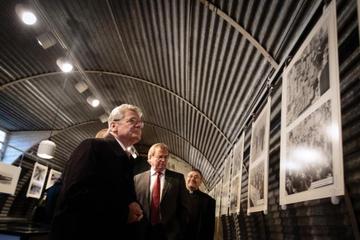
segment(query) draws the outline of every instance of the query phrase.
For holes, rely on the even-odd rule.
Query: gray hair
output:
[[[152,156],[154,156],[156,148],[157,149],[159,149],[169,152],[169,149],[167,145],[163,143],[157,143],[153,145],[152,145],[149,150],[148,153],[148,160],[150,160]]]
[[[108,121],[108,123],[109,129],[111,124],[114,120],[122,120],[124,117],[126,111],[132,111],[136,112],[142,119],[143,114],[141,109],[138,107],[134,105],[127,104],[123,104],[113,109],[109,116]]]

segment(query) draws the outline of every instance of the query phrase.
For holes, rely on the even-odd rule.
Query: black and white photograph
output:
[[[240,139],[237,142],[234,147],[233,154],[232,174],[232,176],[238,175],[238,174],[242,172],[243,157],[244,139],[244,131],[241,135]]]
[[[286,194],[289,195],[333,183],[332,150],[332,145],[331,138],[326,136],[331,133],[330,129],[331,125],[331,110],[330,101],[326,101],[323,105],[308,116],[291,131],[287,135],[287,139],[288,149],[286,157],[287,161],[286,176]]]
[[[221,179],[215,187],[214,192],[214,198],[216,201],[215,216],[217,217],[221,216],[220,215],[221,200],[222,192],[221,194],[222,186],[222,182]]]
[[[229,191],[230,191],[229,187],[229,183],[224,183],[222,186],[221,200],[220,215],[228,215],[229,199]]]
[[[267,123],[267,118],[266,114],[260,114],[257,119],[253,127],[253,132],[251,140],[251,159],[250,157],[252,163],[264,152],[265,148],[265,131]]]
[[[239,208],[240,195],[239,191],[241,191],[239,185],[239,180],[240,176],[239,175],[235,175],[237,176],[232,177],[231,185],[230,198],[230,202],[229,213],[231,214],[233,213],[237,213]]]
[[[50,169],[46,185],[45,189],[47,189],[54,185],[54,184],[61,176],[61,172],[57,171],[53,169]]]
[[[21,170],[21,168],[16,166],[11,165],[0,162],[0,192],[3,193],[14,195],[20,174]]]
[[[340,104],[339,76],[337,47],[336,22],[336,8],[333,0],[308,36],[283,73],[282,100],[282,109],[287,109],[281,115],[280,180],[280,205],[322,198],[343,195],[344,189],[342,142]]]
[[[241,189],[242,172],[243,160],[244,138],[245,133],[243,131],[240,138],[236,144],[235,144],[233,152],[233,161],[232,165],[231,182],[230,203],[230,207],[229,212],[232,213],[236,213],[240,212]]]
[[[37,195],[41,195],[41,192],[42,188],[41,184],[35,183],[37,182],[32,182],[30,186],[29,185],[29,190],[28,194],[31,195],[35,196]]]
[[[263,205],[264,201],[264,166],[263,161],[259,161],[257,165],[252,168],[252,173],[249,180],[250,184],[248,185],[249,191],[249,206],[252,207],[257,207]]]
[[[36,162],[34,165],[34,167],[31,179],[29,185],[28,190],[26,196],[39,199],[41,196],[42,190],[44,186],[45,180],[46,175],[48,170],[48,167],[44,165],[42,165]]]
[[[288,80],[287,89],[287,103],[286,107],[287,119],[287,126],[300,116],[307,108],[315,103],[329,88],[329,61],[328,54],[329,56],[328,41],[328,35],[327,26],[323,24],[313,37],[293,64],[284,77]]]
[[[229,158],[230,154],[224,161],[224,171],[223,169],[224,173],[223,180],[224,184],[227,183],[229,183],[230,179],[231,167],[231,161],[232,163],[230,156]]]
[[[257,118],[252,125],[252,132],[250,150],[250,157],[248,185],[248,208],[247,213],[262,211],[267,211],[267,207],[268,185],[268,176],[269,146],[270,118],[271,103],[271,99],[272,98],[268,97],[267,102],[260,113]],[[257,134],[261,136],[257,136]]]

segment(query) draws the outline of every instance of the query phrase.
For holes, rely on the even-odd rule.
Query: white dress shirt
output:
[[[150,170],[150,201],[151,203],[151,199],[153,187],[157,177],[156,171],[152,168]],[[163,189],[164,188],[165,176],[165,170],[161,172],[160,181],[160,201],[161,201]]]

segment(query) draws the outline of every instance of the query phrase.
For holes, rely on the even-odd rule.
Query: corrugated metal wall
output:
[[[337,7],[338,29],[338,38],[340,73],[341,103],[343,134],[344,167],[347,196],[341,198],[340,205],[333,205],[329,199],[323,199],[303,202],[288,205],[286,210],[281,210],[279,203],[279,171],[280,157],[281,79],[278,79],[272,94],[269,160],[269,175],[268,214],[264,216],[263,212],[247,214],[248,180],[247,171],[243,171],[242,183],[241,210],[240,214],[221,217],[222,225],[222,231],[224,239],[355,239],[354,231],[359,231],[351,224],[358,224],[360,220],[360,121],[360,67],[359,63],[360,57],[358,23],[355,1],[338,1]],[[244,163],[247,170],[249,166],[249,159],[251,131],[248,127],[245,138]],[[346,198],[352,203],[352,208]],[[241,233],[236,234],[237,230]]]

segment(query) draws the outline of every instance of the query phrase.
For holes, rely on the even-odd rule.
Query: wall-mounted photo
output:
[[[19,178],[21,170],[21,168],[16,166],[10,165],[0,162],[0,192],[9,194],[14,195]]]
[[[53,169],[50,169],[50,170],[47,181],[45,189],[47,189],[54,185],[55,182],[58,181],[58,180],[61,176],[61,172],[57,171]]]
[[[214,198],[216,201],[215,216],[218,217],[220,216],[221,200],[222,183],[222,180],[220,180],[217,184],[214,189]]]
[[[46,176],[48,168],[47,166],[43,165],[40,164],[36,162],[34,165],[34,167],[31,179],[29,185],[28,190],[26,196],[39,199],[41,196],[42,190],[44,186]]]
[[[226,183],[222,185],[222,191],[220,212],[220,215],[228,215],[229,201],[229,183]]]
[[[324,14],[315,26],[283,73],[282,98],[281,141],[280,182],[280,205],[344,194],[341,129],[340,101],[336,25],[336,10],[334,0],[328,7]]]
[[[223,180],[224,184],[227,183],[229,183],[230,179],[231,167],[231,161],[232,163],[230,156],[229,158],[230,154],[224,161],[224,168],[223,172],[224,170]]]
[[[269,97],[266,103],[261,112],[253,123],[252,126],[252,134],[251,139],[249,168],[248,189],[248,206],[247,213],[262,211],[267,211],[268,182],[268,158],[270,122],[270,118],[271,98]]]
[[[243,158],[244,138],[244,131],[238,142],[235,144],[233,152],[233,156],[231,184],[230,199],[230,204],[229,213],[238,213],[240,212],[241,192],[241,187]]]

